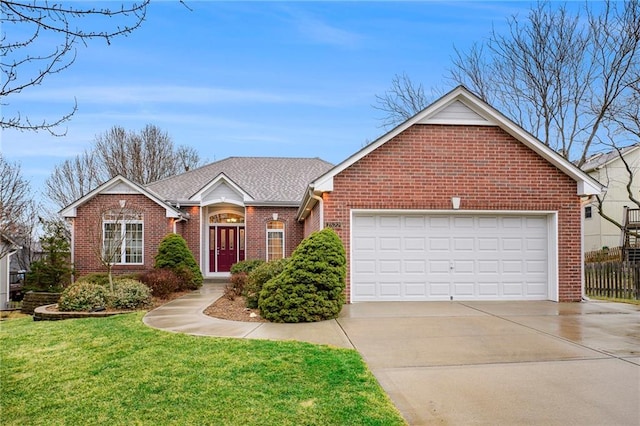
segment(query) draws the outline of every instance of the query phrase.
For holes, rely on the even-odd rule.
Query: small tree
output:
[[[44,229],[44,235],[40,240],[44,255],[44,259],[34,262],[31,266],[31,270],[26,277],[27,285],[31,288],[42,291],[59,291],[68,285],[71,280],[72,270],[70,260],[70,238],[68,230],[63,222],[59,220],[41,221]]]
[[[343,245],[335,231],[328,229],[313,233],[300,244],[293,253],[283,272],[265,284],[261,292],[258,305],[264,318],[276,322],[309,322],[325,320],[337,317],[345,301],[346,256]]]
[[[191,251],[190,251],[184,238],[177,234],[168,234],[161,242],[158,248],[158,252],[155,258],[155,268],[165,268],[173,270],[178,276],[185,277],[189,277],[188,288],[196,289],[200,287],[203,281],[203,277],[199,267]]]
[[[137,207],[129,205],[124,201],[120,205],[107,208],[101,212],[99,219],[99,223],[96,224],[92,245],[94,252],[106,270],[109,278],[109,283],[112,293],[114,289],[112,270],[114,265],[122,262],[123,256],[134,256],[137,254],[131,252],[131,247],[126,246],[125,241],[132,242],[136,234],[141,231],[142,221],[142,213]]]

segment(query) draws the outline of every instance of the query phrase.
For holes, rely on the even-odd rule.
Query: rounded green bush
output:
[[[289,260],[288,258],[267,262],[263,262],[258,266],[256,268],[252,269],[247,278],[243,294],[246,300],[246,307],[253,309],[258,308],[258,304],[260,293],[265,283],[280,274],[284,269]]]
[[[61,311],[89,311],[106,307],[108,298],[108,289],[101,285],[84,281],[80,281],[73,284],[63,291],[58,303],[58,309]]]
[[[243,272],[247,274],[251,273],[254,269],[263,264],[266,263],[264,260],[258,259],[249,259],[247,260],[239,261],[231,266],[230,271],[232,275],[236,274],[243,273]]]
[[[264,285],[259,298],[259,307],[263,318],[276,322],[309,322],[325,320],[337,317],[345,301],[346,256],[342,243],[336,232],[328,228],[311,234],[296,249],[282,272]]]
[[[155,268],[167,268],[172,270],[179,276],[189,281],[185,283],[186,289],[197,289],[202,285],[203,277],[199,267],[192,253],[189,249],[186,242],[183,237],[177,234],[167,234],[160,243],[158,248],[158,252],[155,258]]]
[[[109,278],[107,273],[101,273],[95,272],[97,273],[92,273],[79,277],[76,282],[88,282],[94,284],[101,285],[105,287],[109,287]]]
[[[144,284],[137,280],[126,278],[121,278],[114,280],[114,291],[108,297],[108,306],[115,309],[137,309],[149,306],[151,302],[151,290]]]

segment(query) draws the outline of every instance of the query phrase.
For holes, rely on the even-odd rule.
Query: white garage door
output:
[[[401,214],[359,213],[353,214],[352,233],[352,301],[453,300],[548,300],[548,229],[546,216]]]

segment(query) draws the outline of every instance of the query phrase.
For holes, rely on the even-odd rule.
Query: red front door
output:
[[[232,265],[239,260],[243,260],[244,256],[244,241],[239,245],[239,238],[244,236],[244,228],[222,226],[210,227],[210,266],[210,272],[229,272]]]

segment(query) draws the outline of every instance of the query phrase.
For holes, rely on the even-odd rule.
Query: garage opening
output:
[[[550,250],[549,214],[514,214],[498,213],[465,214],[408,212],[390,213],[358,211],[352,213],[351,272],[352,301],[406,301],[460,300],[549,300],[550,267],[554,250]]]

